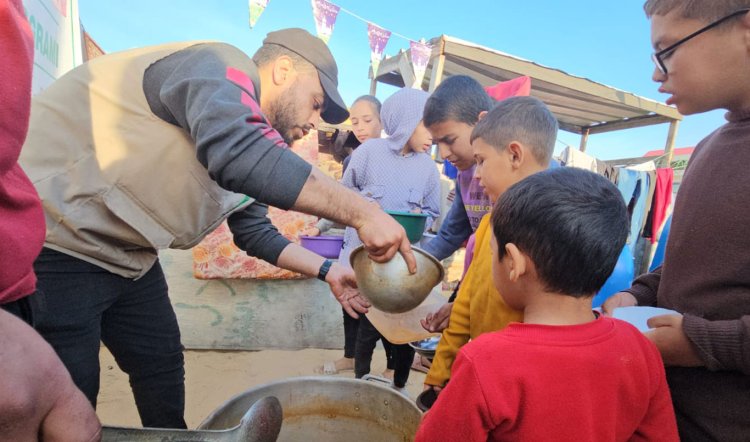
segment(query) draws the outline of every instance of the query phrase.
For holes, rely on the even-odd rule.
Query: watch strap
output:
[[[333,261],[329,259],[326,259],[321,266],[318,273],[317,278],[320,280],[325,282],[326,277],[333,263]]]

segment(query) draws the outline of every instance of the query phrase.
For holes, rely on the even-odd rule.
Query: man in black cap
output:
[[[99,385],[99,340],[109,348],[119,365],[129,376],[143,426],[184,428],[184,364],[179,330],[156,251],[165,248],[191,248],[226,218],[239,248],[274,264],[324,280],[350,315],[366,311],[367,304],[356,291],[353,272],[287,241],[267,219],[267,204],[324,217],[356,228],[373,259],[385,262],[400,249],[413,271],[416,265],[403,229],[388,214],[328,178],[290,151],[287,145],[316,127],[320,117],[331,123],[342,123],[349,115],[337,90],[337,66],[325,43],[300,28],[271,32],[252,59],[235,47],[221,43],[177,43],[113,53],[95,59],[69,72],[33,99],[29,132],[20,161],[42,198],[47,226],[45,247],[35,263],[39,291],[31,302],[40,333],[51,343],[77,384],[95,406]]]

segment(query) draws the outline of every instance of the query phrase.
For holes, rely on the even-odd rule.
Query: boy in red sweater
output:
[[[524,323],[513,323],[501,331],[484,334],[462,348],[453,367],[451,380],[425,418],[417,435],[417,441],[540,440],[577,441],[678,440],[675,418],[660,356],[655,346],[630,324],[593,313],[590,302],[613,270],[628,231],[627,210],[617,188],[604,178],[590,172],[573,168],[558,168],[534,174],[509,188],[494,207],[492,217],[493,280],[505,303],[524,312]],[[489,125],[483,129],[495,130]]]

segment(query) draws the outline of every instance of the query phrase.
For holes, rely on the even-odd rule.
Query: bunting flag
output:
[[[327,44],[332,34],[334,25],[340,9],[340,7],[325,0],[311,0],[316,27],[318,37],[322,39]]]
[[[391,32],[371,23],[368,23],[368,34],[371,51],[371,64],[374,79],[377,75],[378,67],[383,57],[385,46],[386,46],[391,35]]]
[[[260,16],[268,5],[269,0],[249,0],[249,25],[251,29],[255,26]]]
[[[421,89],[421,85],[431,56],[432,48],[428,43],[420,42],[410,41],[410,55],[415,77],[415,81],[412,87],[417,89]]]

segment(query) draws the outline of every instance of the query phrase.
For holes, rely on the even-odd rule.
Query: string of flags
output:
[[[330,39],[337,17],[340,11],[340,7],[332,3],[325,0],[311,0],[313,15],[315,21],[316,29],[319,38],[321,38],[327,45]]]
[[[373,73],[376,74],[384,55],[385,48],[392,35],[408,40],[410,44],[410,59],[415,76],[415,82],[412,87],[419,88],[422,83],[433,47],[423,40],[417,41],[383,28],[327,0],[311,0],[312,11],[318,37],[328,44],[332,34],[339,13],[343,12],[367,24],[367,30],[371,54],[371,64]],[[270,0],[249,0],[249,21],[250,29],[254,27]]]
[[[263,11],[264,11],[268,4],[269,0],[249,0],[249,24],[251,29],[254,27]]]
[[[391,32],[371,23],[367,23],[368,27],[368,31],[369,43],[371,51],[371,64],[374,75],[376,74],[380,63],[383,57],[386,44],[390,38]]]

